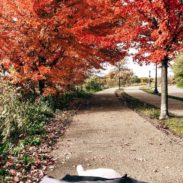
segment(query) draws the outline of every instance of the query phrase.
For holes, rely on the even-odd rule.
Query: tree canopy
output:
[[[79,18],[82,19],[82,15],[80,11],[77,17],[77,3],[56,3],[56,1],[32,1],[30,0],[25,2],[20,0],[10,1],[12,0],[6,0],[1,3],[0,29],[1,29],[0,41],[1,47],[0,53],[1,63],[9,71],[12,82],[24,85],[22,86],[30,85],[34,88],[41,82],[45,93],[51,93],[55,91],[55,88],[60,89],[66,89],[73,84],[79,84],[83,82],[87,75],[87,71],[93,68],[100,68],[100,64],[105,61],[113,62],[113,61],[122,56],[118,50],[114,48],[109,49],[102,47],[98,47],[94,44],[85,44],[77,38],[76,33],[73,33],[72,26]]]
[[[31,82],[34,86],[39,81],[44,81],[45,88],[56,88],[58,85],[66,89],[69,85],[81,83],[86,77],[88,70],[92,68],[100,68],[100,63],[107,61],[113,63],[128,55],[131,48],[137,50],[133,54],[134,60],[140,62],[161,62],[165,59],[170,60],[174,59],[177,53],[182,51],[183,27],[183,4],[178,0],[137,0],[133,1],[125,0],[92,0],[74,0],[68,1],[48,0],[30,0],[26,1],[20,0],[4,0],[0,5],[0,46],[1,44],[0,57],[3,63],[11,72],[12,80],[16,83],[24,83]]]

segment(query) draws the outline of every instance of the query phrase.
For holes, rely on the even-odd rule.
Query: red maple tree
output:
[[[2,30],[0,36],[0,43],[1,45],[0,56],[2,60],[1,64],[3,64],[9,72],[11,80],[15,83],[35,90],[38,85],[40,93],[48,94],[52,93],[57,89],[65,90],[69,88],[69,86],[82,83],[87,76],[89,70],[93,68],[100,68],[100,64],[105,61],[113,61],[120,57],[120,52],[113,48],[109,49],[96,47],[94,44],[85,44],[75,37],[77,36],[71,31],[72,25],[81,17],[81,12],[79,12],[80,16],[78,18],[75,14],[76,4],[59,3],[56,1],[36,1],[30,0],[25,2],[22,0],[6,0],[1,3],[0,20],[0,29]]]
[[[38,62],[36,72],[27,78],[31,79],[37,77],[36,81],[45,81],[46,85],[53,85],[63,83],[68,86],[72,80],[69,74],[73,67],[77,70],[74,77],[82,76],[85,71],[93,67],[99,68],[101,62],[107,61],[114,62],[128,54],[130,48],[136,49],[137,53],[133,55],[135,61],[150,63],[150,62],[161,63],[162,67],[162,90],[161,113],[160,118],[165,118],[168,116],[167,93],[167,66],[169,61],[174,59],[176,54],[182,50],[183,26],[183,6],[179,0],[137,0],[133,1],[127,0],[92,0],[82,0],[60,1],[52,0],[48,1],[44,0],[30,0],[25,3],[20,0],[14,0],[17,9],[10,3],[8,10],[12,7],[12,10],[7,12],[16,14],[15,18],[23,16],[22,21],[16,21],[17,28],[16,39],[8,39],[12,42],[7,42],[7,35],[11,37],[15,35],[14,30],[15,25],[9,26],[7,30],[1,33],[1,38],[0,42],[3,47],[1,50],[1,55],[6,55],[10,44],[12,45],[14,52],[11,51],[11,60],[17,68],[17,63],[20,63],[16,72],[22,76],[28,75],[21,71],[24,64],[32,71],[30,63]],[[35,42],[29,44],[31,40],[26,40],[28,36],[24,36],[25,40],[21,44],[15,40],[23,38],[17,36],[20,32],[20,27],[26,30],[27,20],[31,19],[27,30]],[[33,59],[25,54],[21,56],[12,56],[16,54],[20,54],[20,50],[30,50],[35,43],[34,49],[38,55]],[[31,16],[23,14],[25,8],[29,7]],[[41,43],[48,39],[50,42],[48,47]],[[22,9],[16,2],[24,5]],[[38,23],[37,31],[33,31]],[[41,41],[36,42],[43,36]],[[4,27],[3,22],[0,25]],[[34,33],[39,31],[39,34]],[[4,40],[7,43],[3,44]],[[41,71],[45,74],[40,74]],[[22,58],[21,62],[19,58]],[[10,2],[10,0],[5,1]]]
[[[183,5],[182,1],[178,0],[137,0],[133,1],[125,0],[122,1],[118,0],[113,1],[107,0],[100,1],[76,1],[81,3],[78,11],[81,11],[84,16],[71,27],[71,31],[74,32],[77,39],[85,44],[94,44],[100,47],[118,47],[124,55],[129,53],[129,49],[132,48],[138,51],[133,55],[134,61],[141,63],[143,62],[148,63],[160,63],[162,67],[162,80],[161,110],[160,119],[168,118],[168,102],[167,72],[168,62],[174,59],[176,55],[183,50]],[[85,10],[82,10],[82,3],[85,4]],[[91,10],[87,15],[88,9]],[[91,8],[86,8],[88,5]]]
[[[160,63],[162,68],[161,87],[161,110],[160,119],[164,119],[168,117],[168,95],[167,72],[168,62],[173,60],[177,54],[183,51],[183,42],[182,44],[183,36],[183,3],[179,0],[160,0],[156,1],[150,0],[138,0],[134,1],[125,1],[126,9],[127,16],[131,16],[127,25],[129,28],[128,30],[132,36],[130,40],[132,45],[138,52],[137,54],[134,54],[134,59],[140,62],[144,61],[148,63],[151,62]]]

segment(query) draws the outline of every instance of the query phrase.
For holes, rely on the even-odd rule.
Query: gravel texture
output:
[[[130,176],[139,180],[146,181],[152,183],[183,183],[183,143],[181,139],[168,135],[157,129],[150,123],[128,108],[115,97],[114,93],[115,89],[107,89],[94,95],[90,101],[90,106],[86,109],[81,111],[75,116],[71,125],[67,130],[65,134],[57,144],[58,148],[52,152],[53,156],[57,159],[56,164],[54,169],[48,171],[48,175],[58,178],[62,177],[66,174],[76,174],[76,165],[81,164],[87,169],[102,167],[112,168],[124,175],[126,173]]]

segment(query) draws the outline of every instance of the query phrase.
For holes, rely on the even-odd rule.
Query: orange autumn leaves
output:
[[[97,45],[92,44],[92,42],[86,42],[86,44],[79,39],[79,34],[73,29],[76,25],[78,21],[83,19],[82,11],[86,15],[89,10],[89,5],[85,4],[86,11],[83,7],[84,6],[76,1],[65,2],[51,1],[39,1],[29,0],[25,2],[21,0],[7,0],[0,4],[2,17],[0,15],[0,42],[1,46],[0,53],[1,65],[3,63],[9,73],[9,79],[11,79],[13,83],[23,86],[27,86],[27,83],[31,84],[33,88],[37,88],[40,81],[44,83],[44,92],[46,95],[58,90],[67,90],[70,86],[83,83],[87,76],[89,71],[94,68],[100,68],[100,63],[107,61],[113,61],[118,56],[114,55],[110,55],[108,52],[112,53],[112,50],[103,49]],[[3,61],[6,60],[6,65]]]
[[[30,0],[26,1],[20,0],[3,0],[0,4],[0,57],[2,65],[5,59],[6,61],[5,67],[10,71],[12,81],[17,83],[23,85],[30,81],[35,89],[40,81],[44,81],[44,89],[46,94],[52,93],[57,90],[64,90],[73,85],[81,84],[86,78],[90,70],[94,68],[100,68],[101,63],[106,61],[113,63],[127,56],[131,47],[139,51],[133,54],[134,60],[140,62],[161,62],[165,57],[171,60],[182,48],[183,33],[182,28],[183,23],[182,6],[178,0],[171,0],[167,1],[161,0],[156,1],[140,0],[131,1],[125,0],[97,0],[93,1],[87,0],[77,0],[63,1],[51,0],[47,1],[43,0]]]

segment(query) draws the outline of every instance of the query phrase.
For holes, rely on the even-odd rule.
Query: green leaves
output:
[[[25,120],[25,114],[26,116],[25,107],[26,103],[21,102],[19,98],[20,94],[18,94],[16,88],[7,83],[3,83],[3,93],[0,94],[1,107],[0,120],[0,131],[3,137],[4,142],[8,137],[13,136],[13,138],[17,138],[18,137],[17,134],[24,129],[26,121]]]
[[[2,138],[3,136],[3,141],[6,141],[6,139],[11,138],[14,140],[18,139],[20,135],[25,135],[26,133],[30,135],[39,134],[45,133],[44,132],[44,125],[48,118],[53,116],[52,111],[47,105],[47,104],[43,102],[37,103],[39,102],[31,102],[28,100],[23,99],[21,94],[17,91],[17,88],[11,85],[4,82],[3,85],[3,93],[0,93],[0,100],[2,101],[0,111],[0,131]]]
[[[177,84],[181,86],[182,84],[183,86],[183,54],[182,54],[177,57],[173,66],[174,76]]]

